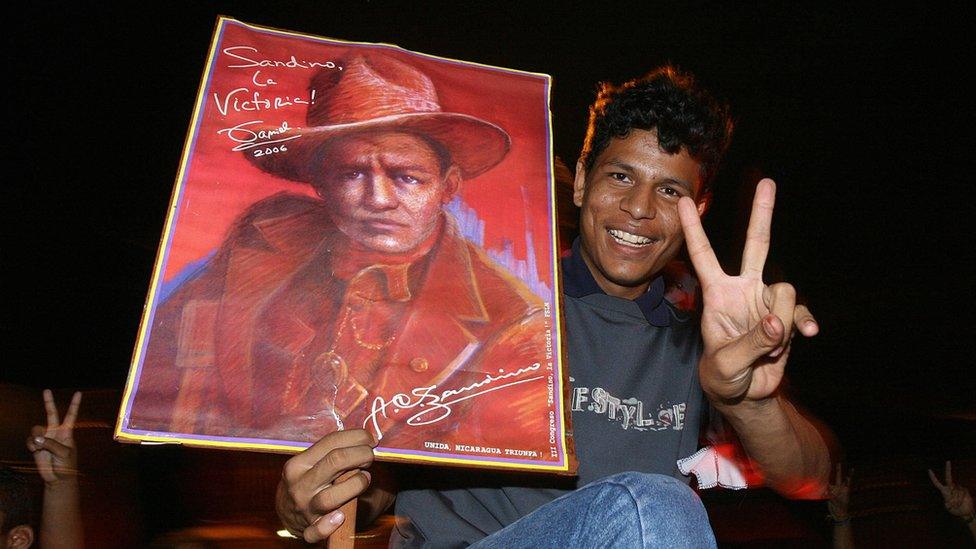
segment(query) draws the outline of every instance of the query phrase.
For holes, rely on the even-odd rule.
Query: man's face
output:
[[[324,152],[322,177],[316,183],[317,190],[328,206],[331,217],[337,228],[356,244],[374,251],[391,253],[408,252],[426,240],[438,226],[441,219],[441,207],[450,201],[460,184],[459,170],[453,166],[444,171],[435,150],[423,139],[407,133],[383,132],[358,134],[333,141]]]
[[[614,138],[607,147],[596,159],[589,173],[578,163],[574,187],[574,201],[581,209],[580,227],[583,258],[600,287],[609,295],[633,299],[645,292],[650,282],[679,251],[683,243],[683,236],[677,210],[678,199],[683,196],[695,198],[699,204],[699,214],[705,210],[706,201],[699,195],[701,188],[700,163],[690,157],[684,149],[672,156],[659,147],[656,132],[635,129],[624,139]]]

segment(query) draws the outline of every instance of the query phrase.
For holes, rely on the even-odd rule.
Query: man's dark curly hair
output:
[[[607,83],[601,84],[596,99],[590,108],[590,119],[580,159],[589,174],[596,158],[604,151],[613,138],[626,138],[632,129],[656,130],[660,147],[669,154],[677,154],[683,146],[692,157],[701,164],[703,188],[708,188],[731,141],[733,123],[728,105],[715,99],[709,92],[697,86],[693,76],[670,66],[663,66],[642,77],[634,79],[617,86]]]
[[[28,491],[27,482],[24,476],[5,465],[1,465],[0,470],[0,511],[5,515],[0,526],[0,534],[4,535],[16,526],[30,524],[30,510],[31,502]]]

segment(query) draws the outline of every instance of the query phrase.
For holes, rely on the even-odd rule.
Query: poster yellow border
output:
[[[156,294],[166,251],[172,237],[172,226],[175,221],[174,213],[183,187],[189,156],[198,131],[206,90],[216,57],[216,50],[223,31],[229,23],[259,31],[303,38],[355,45],[378,45],[393,48],[422,57],[503,71],[508,73],[523,74],[545,79],[548,118],[549,190],[551,225],[550,242],[555,253],[551,254],[554,286],[553,296],[554,302],[550,314],[551,329],[556,342],[553,348],[558,357],[558,376],[562,382],[568,374],[562,350],[561,279],[559,272],[557,201],[554,158],[551,101],[552,78],[548,74],[501,67],[407,50],[397,45],[388,43],[350,41],[247,23],[221,14],[216,22],[199,86],[170,200],[161,240],[157,252],[149,288],[114,431],[114,440],[126,442],[176,444],[196,447],[234,449],[292,453],[300,452],[303,448],[281,444],[208,440],[176,436],[134,435],[122,431],[127,405],[131,397],[148,330],[149,313]],[[561,461],[552,465],[516,463],[451,457],[442,457],[382,451],[376,451],[377,456],[413,462],[549,471],[568,471],[571,465],[570,452],[571,445],[567,439],[567,422],[571,420],[566,408],[564,390],[559,390],[557,395],[561,417],[559,437],[562,447]]]

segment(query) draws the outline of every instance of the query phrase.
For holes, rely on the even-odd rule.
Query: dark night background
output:
[[[873,456],[917,456],[931,461],[976,458],[973,292],[973,127],[971,13],[940,8],[827,8],[758,1],[733,9],[704,4],[634,2],[604,7],[582,5],[530,12],[514,7],[455,4],[439,10],[414,3],[348,1],[247,4],[199,2],[69,5],[37,3],[8,17],[3,78],[8,89],[5,188],[3,358],[0,381],[33,387],[122,389],[180,155],[216,15],[223,14],[248,22],[348,40],[392,43],[414,51],[553,75],[552,105],[556,151],[572,167],[581,145],[588,104],[600,79],[618,82],[669,61],[696,74],[702,83],[730,102],[739,125],[705,226],[727,269],[736,269],[752,186],[760,174],[775,178],[779,186],[770,260],[803,294],[823,326],[819,337],[796,345],[789,368],[793,394],[837,432],[852,462],[863,463]]]

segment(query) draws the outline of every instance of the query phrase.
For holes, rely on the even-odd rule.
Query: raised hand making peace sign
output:
[[[730,276],[723,271],[703,229],[695,203],[689,198],[681,198],[678,209],[689,255],[699,278],[703,294],[702,336],[704,341],[704,352],[700,365],[700,373],[703,389],[711,396],[725,401],[758,400],[772,396],[782,380],[794,329],[808,337],[817,335],[819,327],[807,308],[796,304],[796,292],[790,284],[780,283],[767,286],[761,278],[769,247],[772,217],[775,199],[775,182],[764,178],[758,185],[753,203],[742,260],[742,267],[739,276]]]
[[[72,479],[77,475],[76,450],[73,437],[73,429],[77,418],[82,394],[75,391],[62,423],[51,390],[44,390],[43,396],[48,426],[34,426],[26,445],[33,454],[39,475],[48,484],[53,484],[66,479]]]
[[[27,441],[27,448],[32,452],[38,471],[44,482],[43,508],[40,527],[40,547],[54,549],[84,547],[84,537],[81,517],[77,462],[77,450],[73,434],[76,421],[78,417],[82,394],[75,392],[62,421],[52,392],[45,389],[43,396],[47,422],[47,426],[34,426]]]
[[[940,482],[935,473],[929,468],[928,475],[933,484],[943,497],[945,507],[949,513],[961,519],[968,524],[973,522],[975,514],[973,499],[968,489],[965,487],[954,483],[953,479],[951,462],[946,460],[945,467],[945,483]]]

